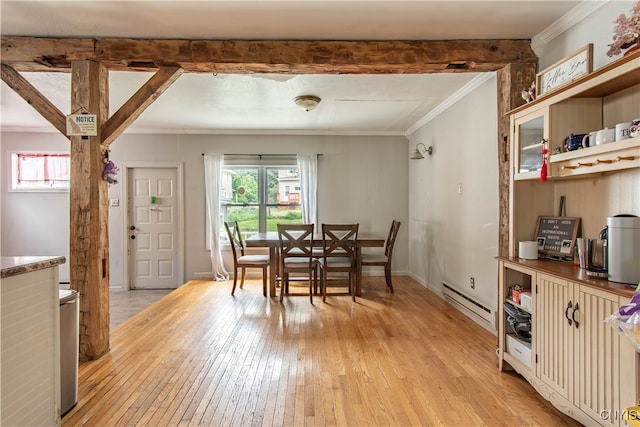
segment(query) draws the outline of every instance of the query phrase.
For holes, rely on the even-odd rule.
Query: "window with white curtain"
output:
[[[11,170],[11,180],[10,191],[68,191],[70,184],[70,154],[63,152],[10,152]]]
[[[302,214],[300,200],[300,180],[299,169],[297,165],[274,166],[237,166],[225,164],[222,187],[221,214],[223,221],[230,221],[237,220],[244,239],[258,232],[277,231],[277,223],[298,224],[302,223]],[[222,230],[220,234],[221,241],[228,242],[226,231]]]

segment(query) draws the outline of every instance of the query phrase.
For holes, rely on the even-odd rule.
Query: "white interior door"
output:
[[[178,186],[177,168],[160,167],[156,168],[129,168],[128,186],[129,204],[129,226],[128,239],[130,289],[178,288],[182,283],[179,250],[179,229]]]

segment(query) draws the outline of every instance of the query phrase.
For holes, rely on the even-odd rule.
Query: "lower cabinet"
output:
[[[638,405],[640,397],[640,355],[631,344],[604,321],[622,305],[628,302],[630,298],[597,288],[521,265],[500,260],[499,295],[504,299],[511,281],[524,281],[531,278],[533,303],[532,320],[533,340],[531,369],[512,359],[507,349],[505,336],[508,330],[503,324],[499,329],[499,363],[501,370],[513,368],[527,379],[539,393],[561,411],[585,425],[626,426],[625,420],[630,414],[624,410]],[[500,322],[505,323],[505,316],[500,316]]]
[[[603,321],[620,307],[619,296],[544,274],[538,274],[536,328],[538,332],[536,372],[533,383],[536,389],[562,411],[586,425],[597,423],[607,425],[620,425],[618,417],[608,416],[609,411],[621,410],[620,389],[620,337],[610,325]]]

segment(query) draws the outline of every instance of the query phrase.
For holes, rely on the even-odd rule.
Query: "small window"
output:
[[[11,191],[68,191],[70,184],[70,154],[61,152],[14,152],[10,154],[11,162]]]

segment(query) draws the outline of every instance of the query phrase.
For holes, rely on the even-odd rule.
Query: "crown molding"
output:
[[[486,73],[481,73],[477,75],[470,81],[432,110],[428,114],[418,121],[408,129],[405,135],[407,138],[414,132],[436,117],[483,84],[495,76],[495,72],[488,72]]]
[[[541,32],[532,37],[531,42],[532,49],[538,57],[541,57],[545,47],[551,41],[600,8],[611,0],[584,0]]]
[[[399,136],[406,137],[405,131],[372,131],[362,130],[358,131],[304,130],[277,130],[267,129],[257,130],[235,129],[197,129],[169,128],[165,129],[153,128],[138,128],[136,129],[128,129],[122,134],[148,134],[171,135],[175,134],[184,135],[257,135],[268,136],[272,135],[277,136]],[[2,127],[1,133],[45,133],[60,134],[57,130],[52,128],[36,127],[27,127],[14,126],[10,127]]]

